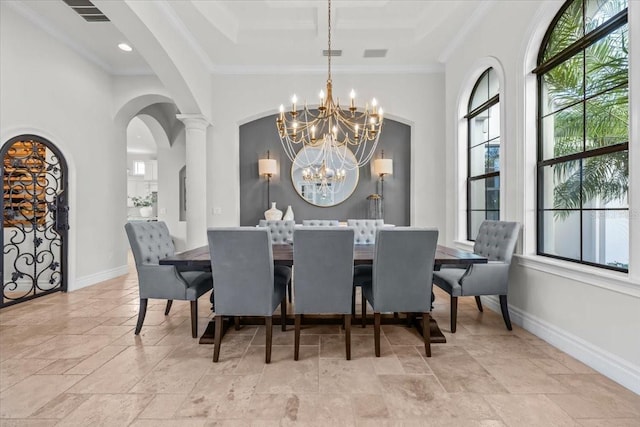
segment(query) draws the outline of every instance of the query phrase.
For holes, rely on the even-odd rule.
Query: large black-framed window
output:
[[[629,145],[628,48],[627,0],[569,0],[563,6],[552,22],[543,40],[538,57],[538,65],[534,71],[538,79],[537,211],[537,254],[620,271],[628,271],[629,255],[628,154]]]
[[[467,177],[467,239],[473,241],[477,235],[481,223],[486,219],[500,220],[500,119],[499,82],[495,70],[489,68],[483,72],[477,81],[471,94],[468,106],[468,112],[466,116],[468,128]]]

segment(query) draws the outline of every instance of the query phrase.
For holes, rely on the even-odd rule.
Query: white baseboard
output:
[[[516,324],[604,375],[634,392],[640,395],[640,366],[635,365],[572,334],[554,325],[510,305],[509,310],[511,321]],[[500,305],[497,297],[482,297],[483,305],[501,315]]]
[[[129,272],[129,268],[126,264],[109,270],[106,270],[83,277],[76,278],[75,281],[68,283],[68,291],[70,292],[76,290],[102,282],[120,276],[127,274]]]

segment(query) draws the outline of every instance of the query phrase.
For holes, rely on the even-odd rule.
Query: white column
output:
[[[206,161],[207,157],[206,150],[206,132],[210,123],[203,115],[195,114],[180,114],[175,116],[185,124],[186,151],[186,213],[187,225],[186,240],[187,250],[207,245],[207,193],[206,188],[207,178],[206,174],[207,166]]]

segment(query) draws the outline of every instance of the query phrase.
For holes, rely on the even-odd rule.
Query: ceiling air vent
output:
[[[342,56],[342,50],[338,50],[332,49],[331,52],[331,56],[333,57],[337,57]],[[323,56],[329,56],[329,50],[325,50],[327,49],[323,50]]]
[[[87,0],[62,0],[84,19],[89,22],[106,22],[110,19],[104,15],[91,1]]]
[[[381,58],[386,57],[388,49],[366,49],[364,52],[363,57],[366,58]]]

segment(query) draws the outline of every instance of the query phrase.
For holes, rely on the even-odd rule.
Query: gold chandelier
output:
[[[383,110],[379,107],[375,98],[361,110],[355,106],[355,92],[351,89],[349,106],[343,109],[338,100],[334,101],[332,93],[331,64],[331,0],[328,0],[328,76],[326,84],[326,94],[322,90],[319,95],[320,101],[317,109],[309,109],[305,101],[303,109],[299,110],[295,93],[291,100],[291,110],[286,112],[284,106],[280,104],[280,111],[276,122],[279,135],[283,148],[289,159],[294,162],[297,153],[301,148],[308,147],[320,148],[322,154],[323,164],[339,165],[338,170],[346,170],[358,168],[368,163],[373,156],[381,133],[383,120]]]

